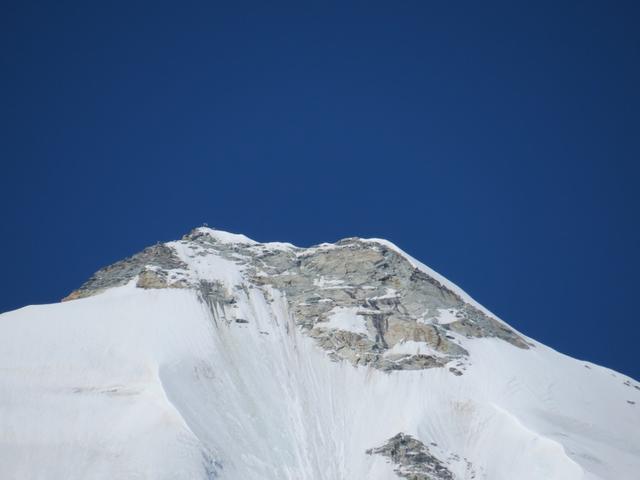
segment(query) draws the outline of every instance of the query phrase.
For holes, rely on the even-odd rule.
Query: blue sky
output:
[[[640,12],[636,2],[305,2],[286,3],[220,2],[27,2],[4,3],[0,22],[2,126],[0,191],[2,264],[0,311],[58,300],[100,268],[159,240],[172,240],[202,223],[262,240],[288,241],[302,246],[354,236],[387,238],[466,289],[476,299],[524,333],[570,355],[596,362],[640,378],[636,353],[639,334],[637,302],[640,234],[639,154]]]

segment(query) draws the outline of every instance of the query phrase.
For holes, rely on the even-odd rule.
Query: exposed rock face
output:
[[[140,288],[149,289],[174,288],[185,288],[189,286],[183,279],[177,280],[169,275],[167,271],[159,269],[157,266],[150,265],[145,267],[138,275],[136,283],[136,287]]]
[[[458,294],[415,266],[403,255],[387,244],[354,238],[304,249],[284,244],[260,244],[250,241],[223,241],[210,229],[200,228],[191,232],[180,241],[157,245],[97,272],[79,289],[64,299],[69,300],[98,293],[108,288],[127,284],[135,279],[139,288],[192,288],[213,313],[215,319],[234,320],[233,308],[237,295],[246,295],[249,289],[259,289],[267,298],[274,289],[284,295],[297,325],[335,360],[345,359],[356,365],[368,365],[383,370],[415,370],[449,365],[449,370],[456,375],[462,374],[468,353],[460,344],[459,338],[497,337],[519,348],[530,348],[526,341],[505,325],[464,301]],[[242,270],[242,280],[209,278],[200,265],[206,261],[231,262]]]
[[[137,286],[141,288],[166,288],[170,286],[188,286],[186,285],[173,285],[167,278],[170,270],[187,268],[186,264],[180,261],[173,249],[164,244],[159,244],[146,248],[141,252],[97,271],[87,282],[61,301],[66,301],[94,295],[110,288],[121,286],[138,277]]]
[[[457,478],[450,469],[450,463],[460,463],[460,457],[456,455],[449,455],[447,459],[443,461],[436,456],[427,445],[409,435],[399,433],[387,441],[383,446],[366,450],[368,455],[382,455],[390,459],[396,466],[395,472],[401,477],[410,480],[453,480]],[[475,472],[471,464],[465,458],[463,467],[466,473],[465,478],[475,478]],[[432,443],[431,448],[437,447],[437,443]]]

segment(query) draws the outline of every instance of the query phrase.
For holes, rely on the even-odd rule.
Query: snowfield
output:
[[[640,385],[634,380],[605,368],[570,358],[529,339],[535,347],[523,350],[496,338],[461,339],[471,358],[463,375],[454,375],[446,368],[386,372],[333,359],[297,327],[283,294],[274,288],[266,292],[246,285],[241,267],[222,258],[189,257],[177,249],[192,271],[215,277],[237,293],[235,322],[216,317],[191,288],[141,289],[132,282],[89,297],[52,305],[31,306],[0,315],[0,479],[96,479],[369,480],[397,479],[396,465],[387,457],[365,453],[402,431],[427,445],[434,456],[446,463],[454,479],[519,480],[631,480],[640,478]],[[336,309],[328,327],[362,332],[362,319],[352,312]],[[414,353],[429,347],[408,341],[394,348]],[[223,234],[224,242],[253,242],[245,237]],[[334,286],[320,279],[318,289]],[[449,313],[442,311],[441,322],[449,321]]]

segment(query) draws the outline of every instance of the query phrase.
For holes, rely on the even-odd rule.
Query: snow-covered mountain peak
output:
[[[122,286],[134,280],[136,287],[146,289],[181,288],[193,290],[217,320],[231,322],[242,318],[245,314],[241,307],[249,301],[248,289],[254,289],[269,297],[274,289],[287,300],[288,308],[302,332],[311,337],[335,360],[345,359],[356,365],[368,365],[384,370],[408,370],[446,367],[452,374],[461,375],[469,363],[468,341],[477,338],[497,338],[519,348],[526,349],[533,345],[512,329],[466,299],[465,293],[411,258],[388,240],[349,238],[330,244],[323,244],[305,249],[278,243],[260,244],[244,236],[199,227],[177,241],[157,245],[97,272],[86,284],[67,298],[72,299],[98,294],[106,289]]]
[[[640,470],[640,384],[616,372],[564,356],[522,335],[469,297],[464,291],[386,240],[353,238],[304,248],[285,243],[260,243],[243,236],[200,226],[178,240],[158,244],[98,271],[62,303],[21,309],[0,316],[0,469],[7,478],[103,479],[108,478],[268,480],[392,480],[580,480],[633,479]],[[545,305],[532,305],[544,318]]]

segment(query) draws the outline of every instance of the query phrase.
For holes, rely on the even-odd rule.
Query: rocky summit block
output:
[[[99,270],[83,285],[63,300],[71,300],[101,293],[107,289],[134,283],[138,289],[181,288],[193,289],[207,306],[215,320],[231,322],[238,315],[233,309],[239,296],[248,295],[249,289],[256,289],[269,299],[276,290],[286,299],[293,319],[303,333],[309,336],[335,360],[346,360],[355,365],[366,365],[382,370],[415,370],[447,366],[454,375],[462,374],[468,354],[463,339],[494,337],[522,349],[530,348],[530,344],[505,324],[463,299],[460,293],[442,283],[427,271],[414,264],[409,257],[388,242],[353,238],[306,248],[299,248],[289,244],[273,243],[260,244],[243,237],[205,228],[197,228],[178,241],[158,244],[128,258]]]

